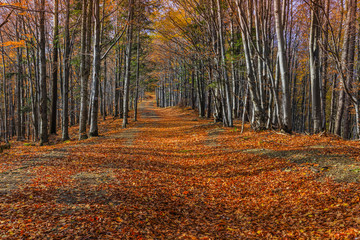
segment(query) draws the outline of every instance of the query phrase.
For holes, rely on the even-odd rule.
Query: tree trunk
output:
[[[128,125],[129,100],[130,78],[131,62],[131,58],[133,27],[133,22],[132,24],[133,18],[133,8],[134,10],[133,4],[133,0],[129,0],[129,15],[128,19],[129,23],[127,32],[127,36],[126,57],[125,68],[124,89],[123,110],[123,120],[122,127],[126,129],[127,123]]]
[[[100,23],[100,0],[95,0],[94,9],[94,20],[95,18],[94,27],[94,48],[93,53],[94,57],[93,62],[93,73],[92,77],[91,96],[91,105],[90,126],[90,130],[89,134],[91,137],[95,137],[99,135],[98,130],[98,116],[99,98],[98,100],[99,94],[99,83],[100,65],[101,61],[100,56],[101,52],[100,45],[100,32],[101,28]]]
[[[329,33],[329,24],[327,20],[323,21],[325,25],[324,27],[324,31],[323,42],[324,50],[321,51],[322,60],[321,61],[321,66],[322,92],[321,106],[322,116],[322,131],[326,131],[326,121],[327,123],[326,108],[327,104],[326,103],[326,97],[328,90],[328,78],[329,80],[328,71],[328,67],[329,63],[328,58],[328,51]],[[326,16],[329,16],[330,12],[330,0],[326,0],[325,3],[325,12]]]
[[[224,108],[226,116],[227,121],[226,122],[226,126],[229,127],[233,127],[233,115],[232,106],[231,95],[230,84],[226,67],[226,55],[224,39],[223,34],[223,25],[222,12],[220,0],[217,0],[217,9],[218,15],[219,33],[220,43],[221,61],[221,65],[224,82],[224,86],[226,102],[226,106],[224,106]]]
[[[70,25],[70,0],[66,0],[66,8],[65,29],[65,38],[64,55],[63,59],[64,63],[64,72],[63,76],[64,78],[63,82],[62,103],[62,140],[65,141],[70,139],[69,136],[69,130],[68,132],[69,124],[69,88],[70,66],[70,53],[71,49],[70,42],[70,29],[69,31]]]
[[[22,58],[23,52],[22,54],[22,49],[18,48],[17,49],[17,86],[16,90],[17,106],[17,140],[19,141],[24,140],[24,135],[23,128],[24,124],[23,113],[23,93],[22,95],[23,87],[23,75]],[[17,36],[18,34],[18,29],[17,31]]]
[[[86,131],[86,127],[88,118],[88,83],[90,72],[90,59],[91,31],[92,1],[83,0],[82,13],[82,18],[81,41],[81,52],[80,75],[81,93],[80,108],[80,115],[79,136],[79,140],[88,138]]]
[[[55,0],[54,4],[55,6],[54,19],[53,48],[53,52],[52,73],[52,104],[51,109],[50,130],[50,134],[56,134],[57,127],[56,123],[57,119],[57,111],[58,91],[57,87],[58,75],[58,56],[59,36],[58,15],[58,7],[59,3],[58,0]]]
[[[107,93],[106,95],[107,89],[107,59],[105,56],[104,63],[104,74],[103,89],[103,93],[102,95],[103,99],[103,104],[102,102],[103,108],[103,120],[105,120],[107,115],[106,105],[106,101]]]
[[[46,71],[46,50],[45,45],[46,41],[45,30],[45,0],[40,0],[40,12],[39,10],[40,17],[39,22],[40,30],[39,28],[40,38],[39,44],[40,58],[40,118],[41,116],[40,123],[40,145],[43,145],[48,142],[48,131],[47,108],[47,94]]]
[[[117,66],[115,82],[115,102],[114,106],[115,110],[114,113],[114,117],[118,117],[120,112],[120,108],[122,107],[120,103],[120,95],[121,91],[120,90],[121,86],[122,72],[123,51],[123,47],[120,46],[118,50],[117,51],[117,58],[116,56],[117,62]]]
[[[283,0],[283,7],[281,8],[280,4],[280,0],[274,0],[275,27],[277,36],[278,50],[278,54],[280,71],[282,91],[282,97],[283,119],[282,130],[290,133],[292,130],[291,106],[290,85],[288,69],[285,50],[285,45],[286,43],[284,37],[284,25],[285,13],[282,9],[286,3],[286,0]]]
[[[313,0],[311,4],[311,23],[309,45],[310,61],[310,76],[311,86],[312,108],[312,116],[314,131],[315,134],[320,132],[322,128],[321,117],[321,89],[320,80],[321,82],[320,75],[320,49],[319,45],[321,34],[321,28],[319,19],[320,17],[319,12],[320,14],[319,5],[320,4],[319,0]]]
[[[6,74],[5,55],[4,47],[2,44],[1,48],[2,52],[2,68],[3,86],[3,97],[4,99],[3,104],[4,112],[4,140],[7,144],[9,142],[8,135],[8,113],[7,94],[7,87]],[[1,32],[0,31],[0,36],[1,42],[4,42],[3,39]]]
[[[254,114],[253,115],[253,121],[254,119],[252,126],[255,131],[262,130],[266,128],[266,115],[264,111],[261,106],[261,103],[258,89],[257,88],[257,82],[255,73],[252,53],[251,46],[251,33],[249,33],[249,29],[252,29],[252,24],[251,20],[247,18],[246,14],[243,12],[244,6],[242,2],[236,1],[237,10],[239,18],[243,45],[244,51],[244,58],[245,58],[248,87],[251,99]]]
[[[352,43],[352,39],[354,39],[356,32],[355,22],[356,16],[356,0],[348,0],[347,18],[345,27],[343,45],[341,58],[341,62],[340,77],[343,80],[339,83],[342,85],[342,90],[340,90],[337,109],[335,122],[335,126],[334,133],[341,136],[341,130],[344,113],[344,111],[347,111],[346,98],[348,97],[354,98],[349,91],[351,87],[351,82],[353,77],[354,63],[354,52],[355,50],[354,43]]]
[[[137,60],[136,79],[136,87],[135,91],[134,106],[134,121],[137,121],[138,113],[138,102],[139,88],[139,84],[140,78],[139,80],[140,74],[140,46],[141,48],[140,41],[140,30],[138,31],[137,42]]]

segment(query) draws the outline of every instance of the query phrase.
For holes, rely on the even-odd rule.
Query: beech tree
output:
[[[81,97],[80,104],[79,136],[79,140],[87,139],[86,127],[87,123],[88,109],[88,81],[90,74],[90,54],[91,36],[92,30],[91,32],[92,20],[92,6],[93,0],[82,0],[82,11],[81,34],[81,51],[80,74],[80,82],[81,88],[80,93]]]
[[[93,62],[92,67],[93,67],[91,88],[90,107],[91,114],[90,117],[90,125],[89,136],[93,137],[99,135],[98,130],[98,123],[99,91],[99,87],[100,61],[100,56],[101,52],[100,47],[100,30],[101,32],[100,23],[100,0],[94,0],[94,33],[93,40],[94,38],[93,49]]]
[[[47,103],[47,92],[46,69],[46,45],[45,22],[45,0],[40,0],[39,23],[40,40],[39,42],[40,60],[40,97],[40,144],[42,145],[48,142],[48,129],[47,108],[48,104]]]
[[[131,67],[132,46],[133,36],[133,28],[134,0],[129,0],[128,5],[129,9],[128,14],[128,21],[127,34],[125,55],[126,55],[125,65],[124,82],[124,89],[123,110],[123,120],[122,127],[125,129],[128,123],[129,101],[129,96]]]
[[[320,69],[321,71],[320,64],[320,48],[319,44],[321,39],[320,4],[320,1],[311,1],[311,24],[309,44],[309,52],[310,72],[312,109],[312,116],[314,127],[314,132],[318,133],[322,130],[321,115],[321,90]]]
[[[53,40],[52,73],[52,92],[51,111],[50,130],[50,134],[56,134],[57,126],[57,115],[58,93],[58,64],[59,36],[59,12],[58,8],[59,6],[59,2],[60,1],[56,0],[54,2],[54,21],[53,36]]]
[[[63,77],[62,102],[62,140],[65,141],[70,139],[68,130],[69,126],[69,88],[70,66],[70,57],[71,52],[70,39],[70,0],[66,0],[66,5],[65,28],[65,35],[64,58],[63,56],[64,65],[63,63],[64,69]]]

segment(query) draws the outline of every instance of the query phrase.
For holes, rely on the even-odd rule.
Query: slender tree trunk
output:
[[[90,126],[90,130],[89,134],[91,137],[95,137],[99,135],[98,130],[98,124],[99,98],[98,100],[99,94],[99,83],[100,65],[101,61],[100,56],[101,52],[100,45],[100,33],[101,29],[100,22],[100,0],[95,0],[94,9],[94,20],[95,18],[94,27],[94,49],[93,53],[94,57],[93,62],[93,70],[92,81],[91,92],[92,90],[91,97],[91,107]]]
[[[30,50],[27,46],[26,50],[27,54],[27,60],[29,76],[30,88],[31,105],[32,109],[32,115],[33,133],[34,135],[32,140],[37,141],[39,137],[39,131],[38,116],[39,118],[38,109],[38,100],[36,92],[34,93],[34,89],[36,91],[37,85],[37,81],[36,66],[34,66],[35,75],[33,79],[31,60]],[[32,53],[33,57],[36,55]]]
[[[45,30],[45,0],[40,0],[40,12],[39,10],[40,17],[39,22],[40,30],[39,28],[40,38],[39,44],[40,58],[40,114],[41,118],[40,125],[40,146],[48,142],[48,130],[47,107],[47,93],[46,70],[46,50],[45,45],[46,41]]]
[[[326,121],[327,123],[326,108],[327,104],[326,103],[326,97],[328,90],[328,78],[329,80],[328,73],[328,67],[329,63],[328,58],[328,54],[327,49],[328,51],[329,31],[329,24],[327,20],[326,20],[322,22],[326,25],[324,27],[324,31],[323,42],[324,50],[321,51],[322,59],[321,80],[322,78],[322,97],[321,101],[322,121],[322,131],[326,131]],[[330,15],[330,0],[326,0],[325,3],[325,17]]]
[[[53,52],[52,73],[52,104],[51,109],[50,130],[50,134],[56,134],[57,127],[56,123],[57,117],[57,111],[58,91],[57,87],[58,75],[58,56],[59,36],[58,15],[58,7],[59,3],[58,0],[55,0],[54,4],[55,6],[54,19],[53,48]]]
[[[91,37],[91,19],[88,14],[92,13],[92,0],[89,3],[88,0],[82,0],[82,17],[81,40],[81,52],[80,75],[80,80],[81,88],[80,93],[81,97],[80,104],[79,136],[79,140],[86,139],[88,138],[86,131],[86,127],[88,118],[88,81],[90,73],[90,58],[89,54]],[[87,38],[90,37],[90,39]]]
[[[205,100],[204,95],[203,80],[200,73],[201,69],[201,66],[199,71],[198,67],[195,67],[194,73],[195,77],[194,80],[197,82],[198,104],[199,117],[205,117]]]
[[[120,46],[117,52],[117,65],[115,83],[115,102],[114,106],[115,110],[114,113],[114,117],[118,117],[120,112],[121,105],[120,102],[120,95],[121,91],[120,90],[121,86],[122,72],[122,68],[123,52],[123,48]]]
[[[246,120],[246,115],[248,104],[248,103],[249,87],[246,87],[246,91],[245,92],[243,108],[242,117],[242,123],[241,132],[242,134],[244,130],[245,118]]]
[[[138,31],[137,42],[137,60],[136,79],[136,87],[135,91],[134,106],[134,121],[137,121],[138,115],[138,104],[139,88],[139,84],[140,78],[139,80],[140,74],[140,46],[141,48],[140,39],[140,30]]]
[[[284,22],[283,22],[285,14],[280,5],[280,0],[274,0],[274,5],[275,25],[277,37],[278,47],[278,52],[280,72],[281,79],[282,93],[283,120],[283,125],[282,127],[285,132],[292,132],[291,104],[290,87],[290,82],[287,63],[285,50],[284,27]],[[286,0],[283,0],[283,9],[285,3],[286,5]]]
[[[74,90],[74,75],[72,70],[70,66],[70,90],[69,88],[70,94],[70,113],[69,111],[70,117],[70,126],[74,126],[76,123],[76,114],[75,107]]]
[[[70,139],[69,137],[69,133],[68,129],[69,125],[69,88],[70,66],[70,53],[71,49],[70,42],[70,29],[69,31],[70,25],[70,0],[66,0],[66,8],[65,29],[65,36],[64,57],[63,59],[64,63],[64,72],[63,76],[64,78],[63,82],[62,103],[62,140],[65,141]]]
[[[245,7],[242,2],[236,1],[238,15],[239,15],[240,24],[244,54],[246,64],[247,76],[248,87],[251,98],[252,105],[254,114],[253,115],[252,127],[256,130],[262,130],[266,128],[266,115],[264,111],[261,106],[261,103],[258,89],[257,88],[257,84],[256,75],[254,69],[254,65],[252,52],[251,47],[251,33],[249,33],[249,29],[252,29],[252,24],[251,20],[246,15],[243,10]]]
[[[211,102],[212,98],[211,89],[208,90],[207,101],[207,117],[208,119],[211,118],[211,113],[212,107],[211,109],[212,105],[212,100]]]
[[[312,108],[312,116],[314,129],[314,133],[318,133],[322,130],[321,117],[321,93],[320,80],[321,82],[320,75],[320,49],[319,45],[321,33],[319,17],[320,17],[319,4],[320,4],[319,0],[314,0],[311,4],[311,19],[310,38],[309,42],[310,64],[310,76],[311,86]]]
[[[89,93],[88,84],[90,77],[93,58],[93,52],[92,54],[93,46],[92,37],[93,35],[94,25],[93,17],[94,5],[93,0],[88,0],[88,7],[89,5],[88,12],[87,16],[88,15],[86,31],[86,62],[85,75],[86,83],[84,86],[84,88],[86,84],[86,90],[87,92],[86,97],[87,107],[85,107],[85,110],[87,114],[86,119],[86,123],[90,125],[91,105],[91,101],[89,97]]]
[[[133,35],[133,22],[132,24],[133,18],[133,10],[134,8],[133,3],[134,5],[133,0],[129,0],[129,19],[128,17],[129,24],[127,32],[127,40],[126,55],[126,59],[125,66],[126,64],[125,71],[124,86],[124,90],[123,111],[123,120],[122,127],[125,129],[128,123],[129,101],[130,80],[131,60],[132,39]]]
[[[19,141],[24,140],[24,136],[23,127],[24,123],[23,114],[23,96],[22,92],[23,86],[23,75],[22,58],[23,52],[22,54],[22,49],[18,48],[17,48],[17,86],[16,90],[17,96],[17,140]],[[17,34],[18,36],[18,31]]]
[[[336,108],[335,110],[336,102],[336,89],[337,83],[336,78],[337,78],[335,74],[333,77],[332,87],[331,102],[330,110],[329,127],[329,132],[334,133],[334,126],[335,118],[335,114]]]
[[[341,127],[342,119],[344,111],[345,99],[345,94],[344,90],[340,90],[337,107],[335,121],[334,130],[334,134],[341,136]]]
[[[356,0],[348,0],[348,10],[346,23],[344,33],[343,47],[342,51],[341,62],[342,69],[338,69],[342,72],[340,76],[342,80],[340,83],[342,86],[342,90],[340,90],[337,109],[335,122],[335,126],[334,133],[340,136],[342,135],[342,126],[344,126],[342,123],[344,115],[344,111],[348,111],[346,101],[346,97],[352,97],[349,92],[349,86],[351,89],[351,82],[353,77],[354,63],[354,52],[355,48],[352,42],[356,33],[355,21],[356,17]],[[347,121],[345,124],[349,124]]]
[[[221,5],[220,0],[217,0],[218,15],[219,33],[220,42],[221,62],[222,71],[224,82],[224,86],[226,102],[226,107],[224,108],[226,116],[227,122],[226,126],[229,127],[233,127],[233,116],[232,105],[231,96],[230,83],[228,77],[228,73],[226,67],[226,55],[224,39],[223,34],[223,22]]]
[[[107,115],[106,105],[106,101],[107,93],[106,95],[107,89],[107,59],[105,56],[104,63],[104,73],[103,90],[103,95],[102,93],[103,97],[103,120],[105,120]]]
[[[2,52],[2,68],[3,86],[3,94],[4,102],[3,100],[4,116],[4,140],[7,144],[9,142],[8,135],[8,112],[7,93],[7,87],[6,74],[5,55],[4,47],[2,44],[1,48]],[[0,36],[1,42],[3,42],[3,38],[0,30]]]
[[[230,44],[231,48],[231,71],[232,91],[232,110],[234,118],[237,118],[238,116],[237,108],[238,106],[238,100],[237,102],[238,94],[237,90],[238,88],[238,84],[236,80],[235,61],[234,62],[235,56],[235,44],[234,27],[233,20],[231,20],[231,24],[230,28],[231,32],[231,40]]]

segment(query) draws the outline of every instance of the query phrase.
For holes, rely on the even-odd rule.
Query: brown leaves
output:
[[[2,173],[16,188],[0,190],[0,236],[5,239],[33,238],[76,239],[98,238],[103,239],[248,239],[278,238],[283,239],[330,238],[341,239],[359,236],[360,191],[357,183],[337,183],[329,179],[318,179],[326,171],[314,172],[309,166],[321,168],[321,163],[297,161],[304,148],[328,144],[333,147],[318,150],[333,154],[351,148],[350,154],[357,156],[357,145],[326,137],[293,135],[287,136],[268,132],[240,134],[229,129],[214,132],[219,126],[211,124],[206,120],[192,121],[195,116],[179,108],[165,109],[152,109],[148,107],[143,109],[161,118],[147,118],[145,113],[137,125],[131,124],[135,131],[124,138],[120,120],[104,122],[101,126],[104,137],[79,142],[74,141],[41,148],[30,146],[18,145],[3,155],[0,164]],[[216,145],[206,144],[210,140],[215,141]],[[307,161],[314,155],[307,155]]]

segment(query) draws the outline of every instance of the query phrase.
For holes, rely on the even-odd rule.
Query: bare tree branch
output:
[[[1,28],[1,27],[5,25],[9,20],[9,19],[12,14],[14,10],[12,10],[7,16],[4,21],[0,24],[0,30]]]

